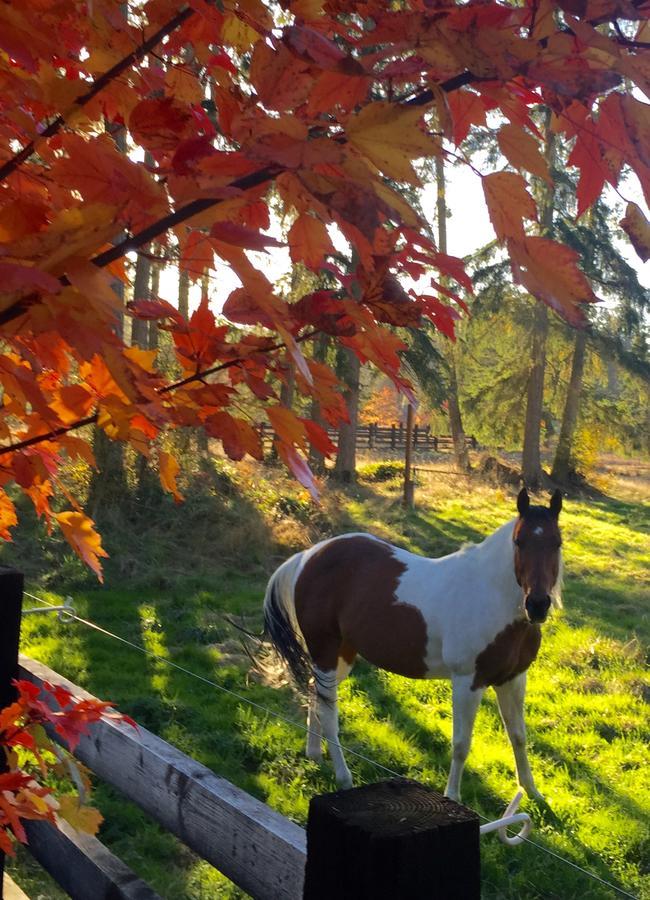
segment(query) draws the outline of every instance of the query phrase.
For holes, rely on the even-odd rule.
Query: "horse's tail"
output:
[[[299,635],[294,606],[293,575],[299,562],[299,553],[277,569],[268,582],[264,602],[264,634],[268,637],[281,658],[286,662],[299,688],[306,692],[313,675],[313,666],[310,656]]]

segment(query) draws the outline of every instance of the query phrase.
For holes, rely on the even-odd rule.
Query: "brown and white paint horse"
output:
[[[480,544],[467,546],[443,558],[423,558],[367,534],[350,534],[329,539],[291,557],[276,570],[268,584],[264,603],[265,631],[288,664],[297,682],[306,689],[313,678],[308,717],[307,756],[321,758],[321,735],[327,740],[339,787],[351,787],[352,778],[338,741],[337,685],[348,675],[357,655],[386,670],[411,678],[449,678],[452,682],[453,714],[453,756],[445,794],[459,800],[462,771],[469,751],[476,711],[486,687],[493,686],[514,753],[519,782],[530,795],[537,795],[525,748],[524,699],[527,669],[538,654],[542,628],[552,603],[560,604],[561,566],[561,538],[558,520],[563,498],[556,490],[548,507],[532,506],[525,488],[517,498],[518,517],[499,528]]]

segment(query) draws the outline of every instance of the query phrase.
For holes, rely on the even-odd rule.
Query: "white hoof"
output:
[[[339,789],[351,789],[353,786],[353,780],[351,775],[348,771],[348,773],[341,776],[337,776],[336,781]]]

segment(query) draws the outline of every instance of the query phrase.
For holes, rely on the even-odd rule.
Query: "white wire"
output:
[[[103,627],[72,612],[66,612],[67,616],[85,625],[142,653],[241,701],[271,716],[297,728],[308,734],[321,735],[296,720],[275,711],[237,692],[188,669],[175,662],[108,630]],[[579,871],[588,877],[632,900],[639,900],[636,896],[608,881],[548,848],[524,836],[521,840]],[[338,745],[342,750],[395,777],[402,778],[400,773],[353,749],[336,742],[331,742]],[[24,595],[50,608],[55,605],[24,590]],[[489,818],[475,811],[480,818],[487,822]]]

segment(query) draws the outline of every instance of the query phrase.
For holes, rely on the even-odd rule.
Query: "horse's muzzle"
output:
[[[525,608],[526,614],[530,622],[534,624],[541,624],[546,620],[551,604],[551,599],[549,595],[539,596],[528,595],[525,600]]]

